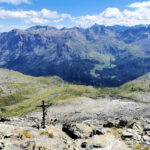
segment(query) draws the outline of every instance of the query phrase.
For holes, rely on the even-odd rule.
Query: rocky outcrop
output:
[[[147,117],[149,113],[148,109],[149,105],[128,101],[123,101],[116,99],[107,99],[109,98],[95,100],[88,98],[79,98],[78,100],[72,101],[69,103],[59,103],[52,106],[47,110],[46,123],[46,129],[40,129],[41,120],[42,116],[41,111],[37,111],[29,113],[20,117],[16,117],[4,118],[0,119],[0,148],[6,150],[61,150],[137,150],[135,149],[145,150],[150,149],[150,119]],[[146,109],[146,111],[142,111]],[[139,113],[141,116],[140,118]]]
[[[108,121],[101,122],[100,124],[89,126],[92,130],[92,133],[90,137],[88,132],[82,132],[85,130],[79,130],[82,126],[81,124],[69,124],[68,128],[69,132],[64,132],[74,139],[75,138],[69,135],[77,133],[76,134],[76,139],[74,140],[80,139],[81,144],[81,148],[88,148],[92,147],[95,149],[103,149],[110,150],[110,148],[113,150],[119,150],[136,149],[139,147],[142,149],[149,149],[150,147],[150,139],[149,128],[150,122],[147,122],[147,119],[140,118],[124,117],[126,118],[108,119]],[[83,125],[86,127],[83,129],[87,129],[86,128],[87,125]],[[66,123],[63,127],[65,126],[66,128]],[[80,131],[80,135],[78,132]]]
[[[45,129],[37,128],[34,127],[35,122],[33,119],[29,119],[29,115],[28,117],[24,118],[15,117],[7,119],[6,118],[4,122],[0,122],[0,149],[9,150],[55,150],[53,149],[60,150],[93,150],[91,149],[98,150],[126,150],[139,149],[144,150],[150,149],[150,137],[149,130],[150,123],[147,118],[135,118],[127,117],[123,118],[109,119],[105,121],[100,121],[96,123],[88,122],[89,123],[83,122],[77,123],[73,122],[63,124],[47,125]],[[114,126],[105,126],[107,122],[112,123]]]

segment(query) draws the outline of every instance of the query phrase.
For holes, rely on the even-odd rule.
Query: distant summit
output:
[[[44,26],[36,25],[38,26],[34,26],[27,29],[27,31],[30,30],[36,30],[43,29],[48,30],[52,29],[56,29],[58,28],[48,26]]]

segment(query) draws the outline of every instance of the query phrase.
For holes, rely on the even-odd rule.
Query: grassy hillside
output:
[[[128,82],[125,84],[119,87],[109,88],[110,87],[106,88],[99,88],[99,93],[100,97],[102,96],[117,97],[131,99],[137,101],[137,102],[148,103],[150,102],[149,96],[150,92],[150,73],[147,73],[147,74],[139,78],[138,78],[135,80]]]
[[[139,98],[140,93],[148,92],[150,89],[150,83],[148,82],[150,78],[148,74],[134,81],[127,83],[120,87],[110,88],[95,88],[91,86],[76,85],[65,82],[61,79],[58,77],[37,77],[27,76],[20,73],[3,69],[0,69],[0,116],[9,116],[20,115],[37,109],[37,105],[41,104],[41,100],[45,100],[47,104],[56,102],[60,100],[68,100],[73,98],[84,97],[82,96],[96,98],[100,97],[104,97],[108,96],[113,97],[120,97],[134,99],[138,101],[142,101]]]
[[[6,116],[21,115],[21,114],[35,110],[37,105],[41,104],[41,101],[44,100],[48,103],[51,103],[56,102],[60,100],[66,100],[72,98],[84,96],[89,97],[94,97],[96,94],[98,97],[98,90],[90,86],[86,86],[69,84],[65,82],[61,79],[57,77],[36,77],[27,76],[17,72],[1,69],[0,70],[0,115],[2,116]]]

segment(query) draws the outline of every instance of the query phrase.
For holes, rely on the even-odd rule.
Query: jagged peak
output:
[[[26,31],[38,30],[42,29],[49,30],[57,30],[57,28],[56,27],[46,26],[36,25],[38,26],[29,27],[31,28],[26,29]]]

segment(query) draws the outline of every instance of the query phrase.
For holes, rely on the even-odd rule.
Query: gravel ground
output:
[[[48,121],[57,119],[56,123],[75,122],[80,122],[97,120],[97,121],[106,119],[111,118],[130,117],[130,116],[134,117],[138,117],[140,116],[145,117],[149,117],[150,115],[150,103],[141,103],[133,101],[127,99],[109,98],[94,99],[88,98],[83,97],[68,103],[63,103],[56,104],[48,108],[47,115],[47,119]],[[36,118],[40,119],[42,115],[42,111],[40,112],[34,112],[29,115],[31,117],[36,117]]]

